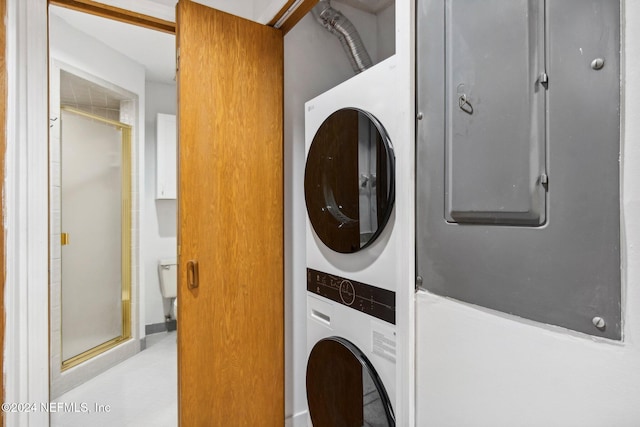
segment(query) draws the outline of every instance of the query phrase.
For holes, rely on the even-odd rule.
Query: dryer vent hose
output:
[[[312,10],[313,15],[320,24],[331,33],[338,37],[346,53],[355,72],[359,73],[372,66],[372,61],[356,29],[349,19],[348,19],[340,12],[331,7],[329,0],[320,0]]]

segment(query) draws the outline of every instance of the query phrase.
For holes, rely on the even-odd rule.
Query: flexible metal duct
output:
[[[318,22],[331,33],[338,37],[346,53],[355,72],[359,73],[372,66],[372,62],[368,53],[354,25],[340,12],[331,7],[329,0],[320,0],[316,6],[312,9],[312,13]]]

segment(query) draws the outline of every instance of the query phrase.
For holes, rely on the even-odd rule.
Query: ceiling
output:
[[[98,40],[144,66],[146,70],[146,80],[160,83],[175,84],[175,36],[170,34],[152,30],[60,7],[50,6],[50,12],[85,34]],[[287,0],[196,0],[197,2],[254,20],[268,22]],[[359,9],[375,14],[389,5],[395,0],[340,0]],[[173,8],[178,0],[147,0],[147,2],[158,4],[168,8]],[[104,3],[119,3],[113,0],[103,0]]]
[[[251,20],[264,24],[270,22],[278,13],[287,2],[286,0],[195,0],[195,2]],[[335,0],[338,2],[347,4],[357,9],[374,14],[377,14],[395,2],[395,0]],[[173,8],[178,0],[146,0]],[[109,0],[101,0],[104,2],[109,2]]]
[[[50,12],[64,20],[70,25],[82,32],[102,42],[117,51],[144,66],[146,70],[146,80],[154,82],[169,84],[175,84],[175,36],[165,33],[144,28],[59,7],[51,6]],[[158,2],[170,2],[175,0],[154,0]]]
[[[353,7],[370,13],[375,14],[385,9],[395,2],[395,0],[341,0],[338,2],[347,4]]]

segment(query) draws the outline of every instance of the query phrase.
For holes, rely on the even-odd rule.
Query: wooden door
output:
[[[280,31],[187,1],[180,0],[177,11],[177,40],[179,52],[178,94],[179,176],[179,279],[178,302],[179,420],[182,427],[203,426],[283,426],[284,419],[283,234],[283,37]]]

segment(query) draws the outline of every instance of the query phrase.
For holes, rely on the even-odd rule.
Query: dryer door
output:
[[[332,113],[321,125],[314,137],[307,158],[305,176],[305,198],[309,219],[316,234],[325,245],[336,252],[345,253],[355,252],[371,244],[383,230],[391,214],[395,197],[394,182],[395,158],[389,137],[380,122],[369,113],[351,108],[345,108]]]
[[[392,407],[385,389],[379,377],[368,359],[354,344],[342,338],[336,337],[329,337],[318,342],[313,348],[309,357],[306,378],[307,395],[310,416],[314,427],[359,427],[363,426],[380,427],[395,427],[395,418]]]

